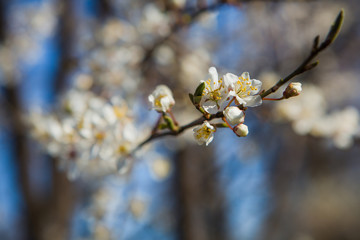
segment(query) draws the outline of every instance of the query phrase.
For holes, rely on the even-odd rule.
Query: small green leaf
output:
[[[331,44],[336,38],[340,30],[343,23],[344,15],[344,10],[342,9],[339,13],[336,19],[332,25],[325,40],[322,44],[321,48],[324,48]]]
[[[205,88],[205,82],[202,82],[196,89],[194,95],[195,97],[202,96],[202,94]]]
[[[201,100],[202,96],[198,96],[194,97],[194,104],[199,104]]]
[[[163,129],[167,129],[168,128],[168,124],[166,123],[161,123],[160,125],[159,123],[158,129],[163,130]]]
[[[200,83],[196,89],[194,94],[193,97],[193,104],[195,104],[195,105],[200,103],[204,89],[205,89],[205,82],[201,82],[203,83]]]
[[[194,104],[194,98],[193,94],[189,93],[189,97],[192,103]]]

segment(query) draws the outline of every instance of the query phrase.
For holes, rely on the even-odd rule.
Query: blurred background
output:
[[[155,0],[0,0],[0,240],[83,239],[185,239],[208,240],[216,239],[323,240],[360,240],[360,166],[359,129],[360,89],[359,72],[360,28],[359,21],[360,7],[356,0],[325,1]],[[294,79],[303,83],[303,93],[298,97],[278,102],[265,101],[260,107],[248,109],[246,120],[250,132],[247,138],[238,138],[230,129],[218,129],[213,142],[208,147],[196,145],[191,130],[176,138],[169,137],[155,141],[143,148],[129,162],[121,157],[149,135],[159,113],[149,110],[147,97],[158,84],[165,84],[172,89],[176,103],[172,111],[182,126],[200,116],[187,97],[206,76],[209,67],[216,66],[220,74],[249,72],[251,77],[263,81],[263,88],[267,89],[294,70],[310,52],[313,39],[317,34],[323,40],[341,8],[345,11],[344,25],[336,41],[318,57],[319,67]],[[114,142],[104,136],[110,132],[118,133]],[[127,174],[118,174],[116,170],[128,169]],[[106,108],[113,110],[113,115],[107,115]]]

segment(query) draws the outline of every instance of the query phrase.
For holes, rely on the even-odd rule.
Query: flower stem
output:
[[[226,108],[230,106],[231,104],[235,99],[235,97],[233,97],[231,101],[230,101],[226,107]]]
[[[173,121],[175,125],[179,125],[176,119],[171,110],[170,108],[168,111],[168,112]]]
[[[224,116],[222,119],[227,125],[232,131],[233,129],[233,128],[228,122]]]
[[[319,45],[319,36],[315,37],[311,51],[309,55],[294,71],[284,78],[279,80],[275,85],[266,91],[260,94],[263,99],[270,94],[275,92],[284,84],[296,76],[301,74],[314,68],[318,65],[318,61],[312,62],[315,57],[322,51],[328,47],[335,39],[339,32],[342,25],[343,20],[344,16],[344,12],[345,11],[341,10],[336,19],[334,23],[331,27],[328,35],[326,39]]]

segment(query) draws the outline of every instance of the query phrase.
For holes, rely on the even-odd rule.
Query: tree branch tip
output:
[[[313,50],[316,50],[317,49],[319,45],[319,41],[320,37],[318,34],[314,39],[313,46]]]
[[[320,47],[320,50],[322,50],[329,46],[337,37],[340,31],[343,24],[344,16],[344,11],[342,8],[341,10],[337,16],[330,29],[326,38]]]
[[[345,10],[342,8],[339,13],[340,16],[341,14],[342,18],[345,14]]]

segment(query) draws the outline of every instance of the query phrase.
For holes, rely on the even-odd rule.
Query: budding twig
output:
[[[342,9],[331,27],[329,32],[325,40],[319,45],[319,36],[315,37],[311,52],[307,58],[302,62],[300,66],[293,71],[293,72],[283,79],[280,79],[274,86],[260,94],[263,100],[281,100],[282,98],[278,99],[268,98],[264,98],[272,93],[276,91],[284,84],[296,76],[310,70],[314,68],[318,65],[318,61],[312,62],[315,57],[322,51],[328,47],[335,39],[340,30],[343,20],[344,16],[344,12]],[[185,125],[181,126],[172,126],[173,122],[174,123],[172,118],[165,115],[163,115],[164,120],[168,122],[168,126],[171,128],[162,132],[152,132],[150,136],[143,141],[128,154],[127,157],[133,156],[134,153],[143,147],[143,146],[152,141],[166,136],[176,136],[188,129],[195,126],[200,125],[206,120],[210,120],[218,118],[223,118],[224,116],[222,112],[218,112],[215,114],[209,115],[204,115],[197,119]],[[193,104],[196,106],[199,104],[201,98],[201,94],[204,88],[204,84],[200,84],[194,94],[190,94],[189,96]],[[229,126],[231,129],[231,125],[227,123],[226,119],[223,119]],[[246,108],[242,108],[240,109],[246,110]]]
[[[318,65],[318,61],[311,63],[314,58],[322,51],[328,47],[336,38],[341,28],[344,16],[344,12],[345,11],[341,10],[338,15],[336,19],[331,27],[327,36],[325,40],[324,40],[319,47],[319,36],[315,37],[312,49],[308,57],[303,61],[301,65],[286,77],[284,79],[280,79],[275,85],[266,91],[259,95],[263,98],[263,99],[270,94],[275,92],[284,84],[296,76],[310,70],[314,68]]]
[[[210,120],[223,117],[223,113],[222,112],[218,112],[218,113],[210,115],[209,119],[207,119],[203,116],[185,125],[179,127],[177,131],[175,131],[167,130],[162,132],[152,133],[148,138],[143,141],[135,148],[127,155],[131,156],[145,145],[150,142],[156,139],[161,138],[167,136],[175,136],[179,135],[186,130],[190,128],[195,126],[200,125],[206,120]]]

